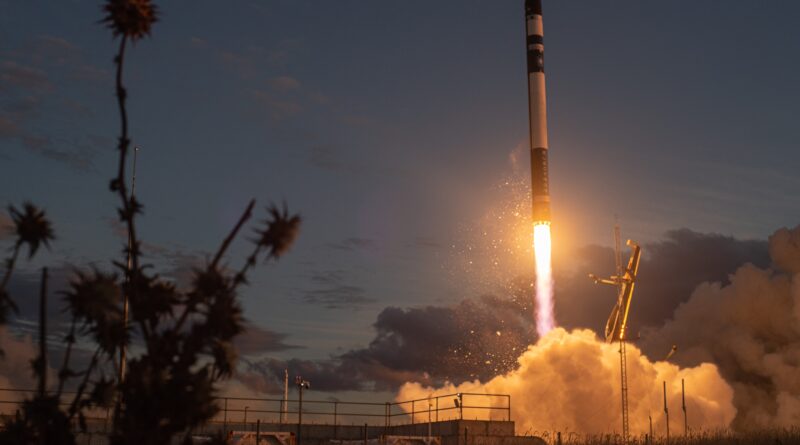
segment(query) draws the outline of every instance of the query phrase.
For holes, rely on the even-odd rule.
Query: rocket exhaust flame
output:
[[[555,327],[553,293],[553,281],[551,261],[551,238],[550,225],[545,223],[534,224],[534,246],[536,277],[535,289],[536,307],[536,324],[539,337],[543,337]]]

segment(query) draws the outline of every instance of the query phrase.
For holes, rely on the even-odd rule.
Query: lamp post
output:
[[[427,445],[430,445],[431,441],[432,430],[431,425],[431,412],[433,405],[433,404],[431,400],[431,394],[429,394],[428,397],[428,436]]]
[[[296,376],[295,380],[295,384],[298,388],[299,403],[298,406],[298,416],[297,439],[297,445],[301,445],[301,437],[302,415],[303,393],[303,389],[310,389],[310,382],[305,380],[300,376]]]

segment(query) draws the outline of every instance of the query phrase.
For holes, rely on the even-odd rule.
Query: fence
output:
[[[284,409],[282,399],[225,397],[220,399],[220,412],[212,421],[227,423],[251,423],[259,419],[263,422],[293,424],[299,423],[302,409],[302,423],[338,425],[350,424],[359,425],[385,426],[433,422],[457,419],[484,420],[511,420],[511,396],[506,394],[466,393],[455,393],[399,402],[353,402],[334,400],[288,400]]]
[[[511,419],[511,396],[507,394],[467,393],[454,393],[426,398],[395,402],[354,402],[334,400],[286,400],[274,398],[257,398],[223,397],[218,399],[219,412],[209,423],[235,427],[254,425],[258,420],[262,423],[291,424],[362,425],[383,426],[435,422],[458,419],[507,421]],[[0,415],[13,415],[26,395],[33,395],[36,390],[7,389],[0,387]],[[111,410],[95,410],[87,416],[104,432],[109,425]],[[74,396],[75,392],[63,392],[61,405],[68,406]]]

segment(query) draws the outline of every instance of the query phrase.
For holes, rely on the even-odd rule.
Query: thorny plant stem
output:
[[[16,244],[14,248],[13,252],[11,256],[7,261],[7,266],[6,271],[3,278],[2,283],[0,283],[0,290],[5,289],[9,281],[16,263],[20,250],[22,244]]]
[[[69,362],[73,345],[75,342],[75,333],[77,321],[77,317],[73,315],[69,333],[66,339],[67,346],[63,360],[61,369],[58,376],[59,380],[57,395],[60,399],[65,382],[70,377],[67,375]]]
[[[125,178],[126,162],[130,141],[128,135],[128,123],[126,105],[127,93],[122,80],[127,36],[123,35],[120,42],[119,52],[115,60],[117,66],[116,77],[116,94],[119,108],[121,125],[121,134],[119,140],[119,163],[117,177],[114,182],[122,204],[120,215],[127,225],[129,242],[125,252],[130,266],[126,267],[125,282],[123,293],[136,302],[139,265],[138,241],[135,228],[135,216],[137,209],[134,198],[129,196]],[[149,334],[146,327],[142,325],[144,340],[149,343]]]
[[[250,268],[254,267],[256,265],[258,256],[263,246],[259,243],[256,243],[256,246],[251,254],[247,259],[244,265],[236,275],[234,281],[234,286],[236,287],[244,283],[246,279],[246,275]]]
[[[228,248],[230,244],[235,238],[239,231],[246,221],[250,219],[252,215],[252,210],[255,204],[255,200],[252,198],[247,207],[234,228],[224,240],[217,252],[211,264],[212,269],[213,268],[217,267],[219,262]]]
[[[101,348],[98,346],[93,355],[90,363],[83,375],[83,379],[70,406],[69,413],[69,420],[72,420],[78,411],[78,406],[88,383],[90,377],[97,363]]]
[[[48,271],[46,267],[42,269],[40,293],[39,316],[39,348],[40,346],[39,358],[37,362],[38,368],[36,371],[39,381],[39,397],[44,398],[47,386],[47,354],[46,331],[46,312],[47,290]]]
[[[252,199],[236,224],[220,246],[211,263],[208,267],[210,269],[215,269],[218,265],[231,243],[235,238],[242,227],[252,216],[252,210],[255,204],[255,200]],[[175,331],[179,332],[188,318],[189,314],[194,311],[194,304],[188,301],[183,311],[175,326]]]

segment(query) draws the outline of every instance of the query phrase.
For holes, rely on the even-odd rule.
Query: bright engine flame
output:
[[[534,247],[536,274],[536,282],[535,286],[536,298],[536,318],[537,330],[539,337],[543,337],[555,327],[553,293],[553,282],[551,260],[551,236],[550,225],[546,223],[536,223],[534,226]]]

